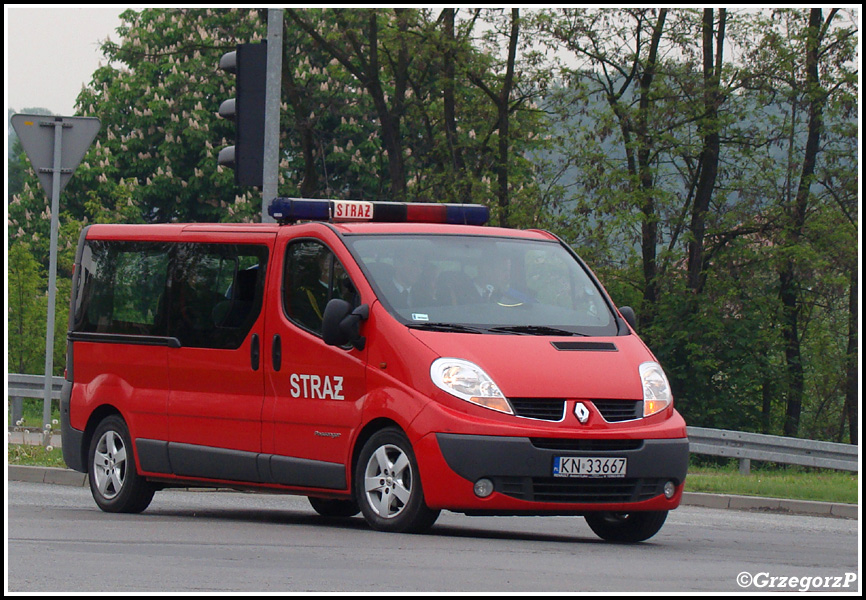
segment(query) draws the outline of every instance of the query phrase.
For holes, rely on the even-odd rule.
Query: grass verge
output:
[[[40,445],[18,444],[8,444],[7,454],[9,465],[39,466],[50,467],[66,468],[61,449],[50,447],[47,448]]]
[[[718,466],[691,466],[688,473],[685,488],[685,492],[698,492],[741,495],[858,504],[858,473],[789,466],[778,466],[753,468],[749,475],[740,475],[735,460],[732,465]]]

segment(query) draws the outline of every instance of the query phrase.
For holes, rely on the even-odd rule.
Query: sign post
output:
[[[71,178],[73,173],[92,143],[101,125],[99,119],[84,117],[60,117],[26,114],[17,114],[12,117],[12,124],[51,203],[50,248],[45,367],[45,385],[43,411],[43,443],[47,444],[50,437],[52,383],[57,259],[57,242],[59,223],[59,199],[61,190]]]

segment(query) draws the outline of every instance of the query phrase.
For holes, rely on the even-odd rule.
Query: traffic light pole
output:
[[[235,185],[260,187],[262,191],[261,222],[274,222],[267,210],[272,200],[278,196],[278,183],[280,148],[280,113],[283,9],[268,9],[268,37],[260,43],[238,44],[236,50],[225,54],[220,59],[219,68],[236,75],[236,97],[223,101],[219,108],[219,116],[235,121],[235,144],[220,149],[217,160],[218,164],[234,169]]]
[[[267,38],[268,42],[265,109],[263,172],[262,203],[262,222],[274,222],[267,209],[273,199],[278,196],[279,142],[282,48],[283,9],[268,9],[268,29]]]

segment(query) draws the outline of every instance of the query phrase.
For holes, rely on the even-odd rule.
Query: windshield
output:
[[[378,297],[389,311],[403,323],[416,328],[471,333],[508,333],[534,335],[581,335],[604,336],[617,334],[616,322],[603,296],[579,262],[559,242],[479,236],[435,235],[360,235],[345,237],[347,244],[366,273]]]

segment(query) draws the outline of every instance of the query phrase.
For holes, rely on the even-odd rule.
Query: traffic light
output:
[[[218,156],[218,164],[234,168],[236,185],[261,187],[263,183],[263,171],[266,75],[267,71],[267,45],[265,41],[257,44],[239,44],[237,50],[224,54],[219,61],[219,68],[236,75],[236,97],[224,101],[219,108],[219,116],[235,121],[236,133],[235,145],[221,149]]]

